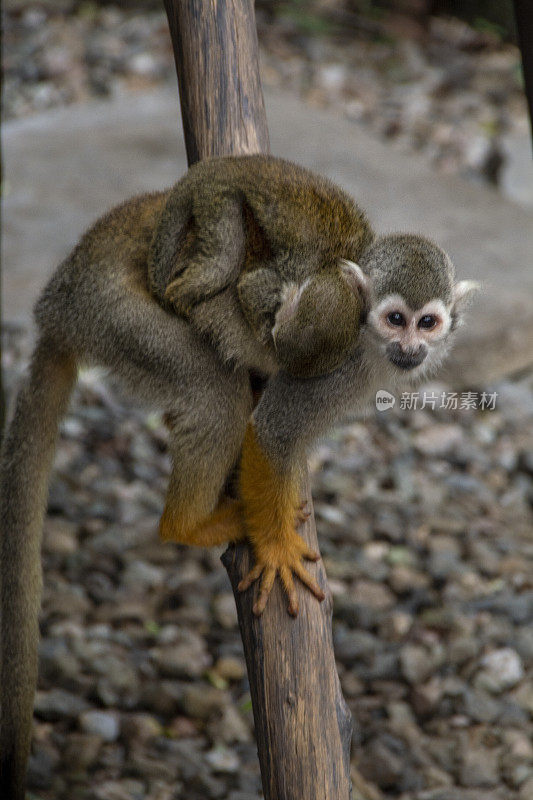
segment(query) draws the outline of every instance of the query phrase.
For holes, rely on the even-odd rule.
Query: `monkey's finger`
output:
[[[264,565],[258,564],[239,582],[237,589],[242,592],[251,586],[254,581],[258,579],[263,571]]]
[[[311,514],[311,512],[301,508],[299,508],[296,513],[295,519],[297,524],[300,523],[300,524],[305,522],[310,518]]]
[[[325,594],[314,578],[310,575],[300,563],[296,563],[293,568],[293,570],[299,578],[311,591],[320,601],[325,600]]]
[[[177,279],[173,280],[167,287],[164,294],[165,299],[170,302],[174,301],[177,295],[179,295],[179,289],[180,285]]]
[[[266,606],[267,601],[275,580],[276,574],[276,569],[273,567],[266,567],[262,579],[260,592],[256,601],[253,607],[253,612],[256,616],[260,616],[263,612]]]
[[[316,562],[321,559],[320,553],[311,549],[307,547],[306,547],[302,553],[302,557],[306,559],[311,561]]]
[[[279,571],[281,579],[289,600],[288,611],[291,616],[297,616],[299,608],[297,595],[291,571],[287,566],[282,566]]]

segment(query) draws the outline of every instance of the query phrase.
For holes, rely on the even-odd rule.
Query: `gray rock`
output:
[[[98,736],[103,740],[107,742],[113,742],[118,739],[120,731],[120,724],[118,716],[114,713],[95,710],[91,710],[81,714],[79,718],[79,724],[81,729],[86,733]]]
[[[417,434],[414,440],[415,446],[422,454],[440,457],[444,456],[454,449],[462,442],[464,434],[462,428],[458,425],[452,423],[447,425],[431,426]]]
[[[392,592],[385,586],[376,582],[364,580],[358,580],[351,594],[352,600],[362,606],[366,606],[374,610],[382,610],[390,608],[395,604],[395,598]]]
[[[51,788],[53,783],[55,773],[59,760],[59,755],[56,750],[49,745],[46,746],[38,745],[33,751],[30,756],[28,764],[28,784],[32,789],[39,790],[46,790]]]
[[[516,649],[523,661],[527,663],[533,662],[533,626],[530,626],[520,629],[516,633],[516,641],[514,642]]]
[[[145,713],[135,713],[131,714],[123,715],[121,722],[121,736],[127,741],[132,741],[138,743],[144,743],[162,734],[162,728],[157,719],[150,715]]]
[[[227,800],[258,800],[258,796],[256,792],[252,793],[244,791],[234,791],[229,793]]]
[[[37,691],[34,706],[36,715],[45,720],[53,722],[63,719],[74,720],[83,712],[91,707],[83,698],[61,689],[54,689],[47,692],[41,691]]]
[[[443,694],[442,681],[435,675],[431,680],[426,683],[414,686],[411,696],[411,700],[415,713],[420,716],[425,716],[433,713],[438,706]]]
[[[335,651],[338,658],[344,662],[350,664],[357,660],[374,654],[380,648],[380,644],[376,637],[366,631],[356,630],[342,630],[340,627],[336,629],[334,639]]]
[[[99,735],[91,734],[82,734],[74,732],[69,735],[66,747],[63,752],[62,760],[65,768],[68,772],[83,772],[93,765],[97,760],[102,744],[102,739]]]
[[[137,700],[140,687],[139,677],[136,670],[126,658],[126,654],[115,655],[107,652],[92,660],[92,667],[96,673],[102,676],[98,682],[97,692],[101,700],[107,705],[114,705],[119,704],[127,707]]]
[[[399,659],[397,652],[377,652],[374,657],[367,664],[366,662],[357,667],[357,675],[363,680],[367,681],[382,680],[389,681],[398,679],[400,675]]]
[[[533,777],[531,777],[523,783],[523,784],[520,788],[518,796],[520,800],[533,800]]]
[[[466,787],[493,787],[497,785],[499,781],[498,762],[498,754],[486,748],[477,748],[466,748],[462,755],[462,760],[459,777],[461,784]]]
[[[133,743],[128,751],[128,774],[147,780],[156,778],[162,779],[166,782],[172,782],[177,776],[177,766],[173,762],[163,760],[157,755],[147,754],[140,748]]]
[[[459,636],[450,641],[447,658],[451,662],[460,665],[472,659],[477,655],[480,646],[478,641],[473,636]]]
[[[181,703],[184,713],[191,717],[204,720],[209,718],[213,714],[222,710],[230,701],[228,694],[221,690],[211,686],[200,684],[192,684],[185,688]]]
[[[487,723],[494,722],[499,716],[502,708],[500,703],[485,692],[479,689],[467,689],[464,698],[464,712],[476,722]]]
[[[144,800],[145,795],[144,782],[129,778],[122,780],[105,780],[94,788],[94,793],[91,797],[91,800]]]
[[[401,650],[400,657],[400,661],[402,673],[409,683],[415,685],[425,682],[435,671],[443,657],[437,658],[425,648],[419,645],[415,645],[407,644]]]
[[[225,592],[216,596],[213,602],[213,609],[215,617],[221,626],[226,629],[229,630],[237,628],[238,624],[238,620],[234,597],[231,592]]]
[[[135,560],[129,563],[122,576],[122,581],[126,587],[135,588],[146,587],[150,588],[160,586],[163,582],[165,574],[163,570],[157,567],[140,560]]]
[[[233,705],[227,705],[222,710],[221,716],[210,724],[208,728],[209,735],[215,743],[221,742],[229,745],[237,742],[241,743],[250,741],[252,737],[249,725],[237,708]]]
[[[235,752],[227,747],[222,746],[218,746],[206,753],[205,758],[212,771],[216,773],[220,773],[235,774],[239,769],[240,765],[240,761]]]
[[[49,637],[41,640],[39,647],[39,664],[41,673],[54,682],[58,680],[71,679],[77,677],[80,671],[80,665],[78,660],[71,651],[63,639],[56,637]]]
[[[511,696],[514,701],[531,715],[533,716],[533,680],[527,679],[518,688],[514,690]]]
[[[485,655],[481,660],[481,664],[483,668],[482,672],[478,675],[478,679],[481,678],[483,686],[488,690],[495,693],[499,693],[516,685],[524,676],[524,669],[519,654],[511,648],[501,648]]]
[[[155,713],[170,717],[178,713],[181,707],[181,702],[183,695],[183,684],[176,681],[163,680],[161,681],[148,681],[141,686],[141,689],[139,701],[142,706],[147,708]]]
[[[244,661],[242,658],[231,656],[222,656],[217,661],[213,669],[215,673],[223,679],[231,682],[234,681],[240,681],[246,674],[246,666]]]
[[[358,768],[362,775],[368,780],[377,784],[380,788],[385,789],[391,788],[398,783],[405,769],[405,764],[401,756],[395,753],[382,741],[376,738],[371,741],[364,749],[358,761]]]
[[[431,580],[427,574],[404,565],[396,565],[391,570],[388,579],[389,585],[396,594],[400,595],[407,594],[418,589],[424,589],[430,586]]]
[[[205,641],[199,636],[191,631],[184,629],[180,632],[180,640],[177,644],[153,648],[150,652],[151,659],[162,675],[167,677],[188,678],[198,677],[211,665],[211,659],[206,650]]]

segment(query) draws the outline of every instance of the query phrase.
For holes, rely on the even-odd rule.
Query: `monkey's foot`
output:
[[[253,606],[253,611],[256,616],[261,615],[265,608],[277,574],[281,580],[289,601],[288,612],[293,616],[298,615],[298,600],[293,575],[297,576],[300,580],[315,596],[320,601],[324,600],[325,594],[316,581],[302,565],[302,558],[315,562],[321,558],[319,554],[309,548],[305,542],[295,531],[291,530],[281,536],[269,538],[255,543],[254,548],[256,560],[256,564],[244,579],[238,585],[238,591],[244,591],[250,587],[252,583],[262,576],[259,594]]]
[[[160,522],[159,529],[160,537],[165,541],[171,541],[184,544],[208,547],[241,540],[245,538],[245,531],[242,519],[240,502],[227,498],[204,520],[192,522],[184,513],[172,506],[168,500]]]
[[[295,521],[296,527],[304,523],[311,517],[311,513],[307,506],[307,501],[303,500],[297,507],[295,517]]]

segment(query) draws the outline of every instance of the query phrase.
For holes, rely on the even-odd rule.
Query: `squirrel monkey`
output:
[[[300,477],[307,450],[314,439],[350,410],[362,408],[377,388],[393,387],[406,373],[416,380],[442,360],[473,282],[454,283],[452,262],[438,246],[416,235],[374,236],[362,213],[342,190],[296,166],[261,155],[208,161],[193,168],[173,190],[133,198],[102,217],[85,235],[48,282],[34,310],[39,335],[26,380],[17,397],[14,414],[3,443],[0,470],[1,677],[0,796],[15,800],[23,799],[37,668],[38,615],[42,582],[40,560],[41,530],[59,421],[65,411],[80,364],[100,364],[113,370],[139,397],[169,412],[173,466],[160,531],[163,538],[203,546],[250,538],[256,565],[240,585],[243,591],[262,575],[255,611],[261,614],[277,574],[285,585],[291,614],[298,613],[294,574],[320,599],[324,593],[304,567],[301,559],[317,559],[297,533]],[[238,499],[221,499],[225,482],[241,453]],[[255,371],[267,376],[268,384],[254,412],[250,374]],[[190,178],[197,190],[182,191]]]

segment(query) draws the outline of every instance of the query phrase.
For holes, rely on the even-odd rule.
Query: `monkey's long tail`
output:
[[[54,456],[59,422],[66,409],[78,373],[73,355],[58,351],[54,344],[41,340],[36,347],[28,376],[17,397],[14,416],[3,443],[0,465],[0,553],[1,663],[0,686],[1,714],[0,745],[0,796],[6,800],[23,800],[25,793],[25,774],[30,745],[34,696],[38,664],[38,621],[42,584],[41,553],[42,526],[47,498],[48,478]]]

